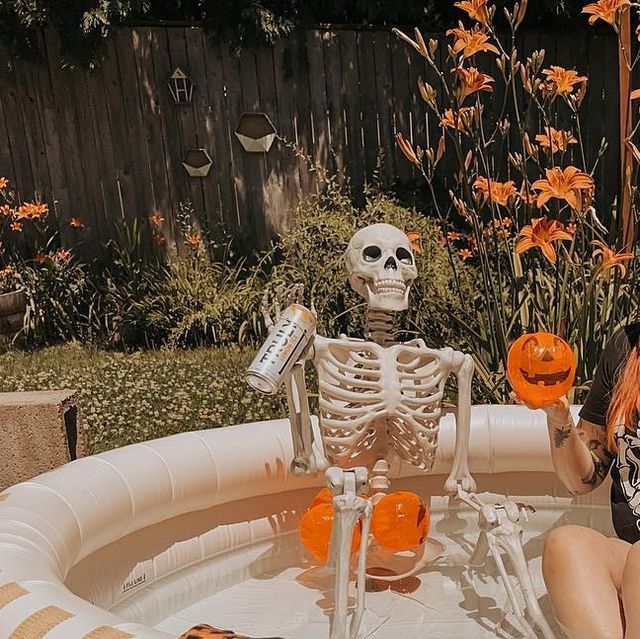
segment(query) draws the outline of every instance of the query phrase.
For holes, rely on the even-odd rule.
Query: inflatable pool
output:
[[[287,639],[327,639],[332,601],[331,582],[312,562],[298,541],[297,522],[323,480],[322,473],[312,478],[289,475],[292,446],[287,419],[175,435],[78,460],[0,493],[0,637],[12,639],[173,639],[196,624],[207,623],[254,637],[283,637]],[[427,475],[411,467],[398,465],[393,472],[392,490],[414,490],[430,503],[432,518],[430,536],[446,545],[446,553],[407,582],[390,587],[374,581],[369,584],[362,639],[521,637],[491,557],[481,569],[468,569],[468,559],[477,539],[476,513],[443,495],[443,485],[453,459],[454,427],[451,415],[442,418],[438,454],[433,471]],[[553,625],[539,566],[544,532],[561,523],[582,523],[611,534],[606,486],[585,498],[571,499],[553,474],[543,414],[518,407],[474,406],[469,461],[482,499],[491,503],[507,497],[530,504],[536,510],[525,525],[525,552],[543,611]]]

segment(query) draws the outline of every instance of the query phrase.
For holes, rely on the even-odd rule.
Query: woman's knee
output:
[[[606,537],[591,529],[576,525],[566,525],[551,530],[545,538],[543,552],[543,570],[547,573],[557,566],[573,563],[577,560],[583,562],[591,556],[595,546],[606,541]]]

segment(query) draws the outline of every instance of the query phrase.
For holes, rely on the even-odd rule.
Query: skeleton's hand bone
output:
[[[304,297],[304,284],[297,283],[286,289],[281,284],[276,288],[273,302],[270,302],[269,292],[265,292],[261,302],[261,313],[268,333],[271,333],[275,324],[279,319],[283,309],[295,303],[302,304]]]

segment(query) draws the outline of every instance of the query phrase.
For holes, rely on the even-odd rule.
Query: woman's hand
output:
[[[567,397],[564,396],[556,400],[553,404],[540,407],[539,409],[545,411],[549,423],[555,425],[564,425],[570,423],[571,419],[571,416],[569,408],[570,405]],[[516,391],[510,392],[510,397],[518,404],[527,406],[530,410],[535,410],[539,408],[527,404]]]

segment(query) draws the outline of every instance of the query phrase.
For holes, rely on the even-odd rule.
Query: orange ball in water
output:
[[[381,546],[398,551],[408,550],[420,546],[424,541],[428,533],[430,521],[430,515],[427,507],[423,500],[415,493],[402,491],[386,495],[375,505],[371,521],[371,528],[374,538]]]
[[[301,518],[299,526],[299,533],[302,544],[311,555],[321,563],[327,563],[331,534],[335,512],[332,503],[321,502],[309,508]],[[361,538],[361,529],[359,521],[353,532],[351,548],[351,555],[359,549]]]
[[[324,488],[315,495],[308,508],[309,509],[320,503],[332,503],[333,496],[331,492],[328,488]]]
[[[575,379],[576,363],[571,346],[558,336],[548,333],[534,333],[523,335],[513,343],[509,351],[507,362],[507,375],[510,383],[522,401],[531,407],[538,408],[552,404],[570,390]]]

